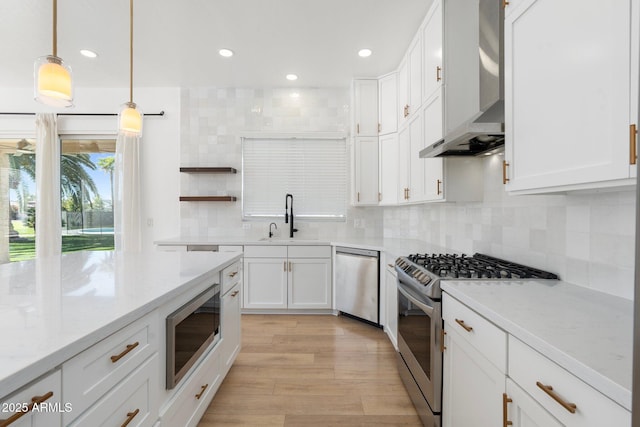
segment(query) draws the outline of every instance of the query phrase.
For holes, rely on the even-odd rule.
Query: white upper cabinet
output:
[[[379,136],[379,182],[380,196],[379,205],[394,205],[398,203],[398,178],[399,174],[398,165],[399,153],[398,136],[396,132],[388,135]]]
[[[397,75],[395,72],[382,77],[378,81],[379,105],[379,134],[384,135],[398,131],[397,130],[398,117],[397,108],[398,104],[397,89]]]
[[[632,184],[636,171],[636,148],[633,126],[638,124],[639,0],[625,0],[606,2],[595,0],[570,0],[559,2],[551,0],[518,0],[505,18],[505,80],[506,132],[505,181],[507,191],[526,192],[548,192]]]
[[[360,137],[355,139],[355,158],[354,167],[355,185],[354,204],[359,205],[377,205],[379,197],[378,181],[378,156],[379,152],[378,143],[378,137]]]
[[[422,99],[425,101],[437,90],[442,86],[442,34],[443,28],[442,5],[441,0],[436,0],[427,14],[422,29],[422,41],[423,49],[424,71],[423,76],[424,80],[422,85],[423,91]]]
[[[356,79],[354,82],[354,126],[355,136],[378,136],[378,83],[377,79]]]
[[[410,46],[402,63],[398,69],[398,106],[399,126],[405,125],[411,117],[418,112],[422,101],[422,47],[421,34],[419,31],[416,37]]]

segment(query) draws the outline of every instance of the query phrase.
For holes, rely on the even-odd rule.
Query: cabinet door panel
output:
[[[507,404],[507,420],[512,422],[513,427],[562,427],[561,423],[545,410],[531,397],[519,387],[511,379],[507,378],[506,383],[506,393],[511,402]]]
[[[331,308],[331,258],[325,259],[294,259],[290,260],[291,270],[289,274],[288,299],[288,308],[307,309]]]
[[[225,372],[229,370],[240,350],[241,340],[241,306],[240,302],[242,298],[240,294],[241,288],[241,284],[236,284],[233,288],[226,293],[222,298],[222,317],[221,321],[222,333],[222,355],[221,353],[223,367]]]
[[[397,74],[393,73],[380,79],[378,83],[379,91],[379,118],[380,128],[379,135],[385,135],[397,131],[397,107],[398,103],[397,96]]]
[[[423,78],[422,69],[422,41],[420,37],[418,37],[408,51],[409,71],[409,114],[413,114],[418,111],[422,100],[422,82]]]
[[[374,79],[365,80],[355,80],[354,84],[355,88],[355,104],[354,108],[355,112],[355,134],[358,136],[377,136],[378,132],[378,81]]]
[[[243,296],[244,308],[287,308],[287,264],[286,259],[280,258],[244,258],[244,287]]]
[[[381,195],[379,205],[393,205],[398,203],[398,162],[399,148],[397,134],[392,134],[379,137],[379,186]]]
[[[416,202],[425,200],[425,159],[419,157],[419,153],[424,147],[424,141],[422,131],[423,124],[421,112],[418,112],[409,125],[409,144],[410,148],[409,169],[409,173],[410,179],[408,197],[408,202]]]
[[[378,137],[364,137],[362,138],[356,138],[355,157],[355,189],[356,193],[354,199],[354,204],[365,204],[369,205],[378,203],[378,150]]]
[[[423,29],[424,74],[423,93],[423,101],[426,101],[437,89],[441,87],[442,81],[442,32],[443,28],[442,23],[442,5],[440,0],[436,0],[427,15]]]
[[[631,21],[629,15],[632,1],[602,2],[595,0],[574,0],[559,2],[548,0],[527,0],[505,19],[505,84],[507,156],[511,182],[507,185],[507,190],[517,190],[589,183],[628,178],[630,174],[629,156],[630,60]],[[580,19],[575,19],[575,11],[580,9]]]
[[[398,135],[398,197],[399,203],[408,203],[407,195],[410,184],[410,156],[411,150],[410,144],[411,140],[410,135],[410,127],[405,127]]]

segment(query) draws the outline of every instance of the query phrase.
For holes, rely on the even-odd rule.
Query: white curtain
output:
[[[61,211],[60,188],[60,142],[58,137],[56,115],[49,113],[37,113],[36,118],[36,211],[36,258],[57,255],[61,254]]]
[[[114,196],[114,217],[115,251],[141,251],[141,219],[140,196],[140,166],[139,155],[140,137],[119,134],[116,142],[115,173],[114,185],[115,189]]]

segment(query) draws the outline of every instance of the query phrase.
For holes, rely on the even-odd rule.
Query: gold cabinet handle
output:
[[[209,384],[204,384],[206,385],[201,386],[201,390],[197,395],[196,393],[195,398],[199,400],[201,398],[205,391],[208,387]]]
[[[135,348],[139,345],[139,342],[135,342],[135,343],[127,345],[125,350],[121,353],[117,355],[114,355],[110,357],[112,363],[116,363],[118,361]]]
[[[411,199],[410,198],[410,188],[407,188],[407,200]]]
[[[15,413],[7,419],[0,419],[0,427],[4,427],[8,426],[16,421],[31,411],[35,405],[39,404],[47,400],[53,396],[53,392],[50,391],[45,394],[41,396],[35,396],[31,398],[31,402],[24,411],[20,411]]]
[[[360,133],[360,129],[359,122],[356,127],[356,133],[358,134]]]
[[[442,181],[441,180],[437,180],[437,195],[440,195],[441,194],[441,190],[440,187],[442,183]]]
[[[378,194],[378,201],[380,202],[382,200],[382,196],[380,192]]]
[[[631,124],[630,127],[630,164],[634,166],[637,162],[637,128],[635,124]]]
[[[238,295],[239,291],[237,290],[231,293],[231,297],[236,297],[234,296]]]
[[[563,399],[554,391],[552,386],[543,384],[537,380],[536,385],[563,407],[572,414],[576,412],[577,408],[576,404],[567,402]]]
[[[360,192],[357,192],[357,200],[359,203],[360,199]]]
[[[288,262],[289,270],[287,271],[292,272],[292,262],[288,261],[290,262]]]
[[[470,332],[474,329],[472,327],[467,325],[464,321],[465,320],[455,319],[456,323],[457,323],[468,332]]]
[[[284,270],[282,270],[286,272],[287,270],[287,263],[288,262],[284,261],[283,266],[284,266]]]
[[[503,6],[503,8],[506,8],[509,4],[510,6],[510,2],[507,0],[503,0],[502,4]]]
[[[233,271],[235,272],[229,273],[229,277],[233,278],[234,277],[239,273],[237,271]]]
[[[437,82],[441,81],[441,70],[442,70],[440,66],[437,66],[436,69],[436,80]]]
[[[137,416],[140,411],[141,410],[137,409],[135,411],[127,413],[127,418],[123,424],[122,423],[121,427],[125,427]]]
[[[381,125],[382,124],[378,123],[378,133],[381,133]]]
[[[503,427],[507,427],[508,426],[513,425],[513,422],[508,420],[508,415],[507,404],[512,402],[512,399],[508,397],[506,393],[503,393]]]
[[[441,341],[440,350],[443,354],[446,349],[447,348],[444,343],[445,342],[445,338],[446,332],[443,328],[441,331]]]
[[[406,106],[405,104],[404,111],[404,117],[407,118],[405,117],[409,116],[409,108],[410,108],[408,104]]]
[[[507,168],[509,165],[509,163],[505,160],[503,160],[502,170],[503,174],[503,184],[506,184],[510,181],[508,177],[507,176]]]

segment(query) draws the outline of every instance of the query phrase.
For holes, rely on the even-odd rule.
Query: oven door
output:
[[[441,302],[432,300],[425,296],[419,295],[409,287],[398,281],[398,344],[399,352],[415,380],[420,390],[426,399],[433,413],[441,413],[442,389],[442,354],[440,350],[442,327]]]

